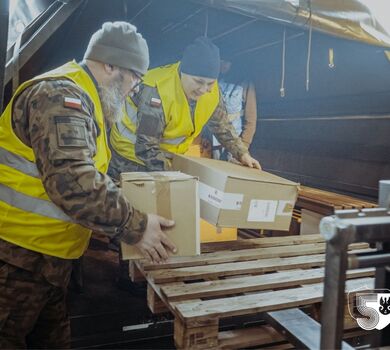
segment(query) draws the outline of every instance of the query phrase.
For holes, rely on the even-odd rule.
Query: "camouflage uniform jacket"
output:
[[[169,156],[160,149],[159,144],[166,124],[164,112],[162,106],[158,107],[151,105],[151,98],[161,99],[156,88],[143,85],[133,102],[138,106],[138,114],[137,137],[135,147],[136,156],[145,163],[146,168],[150,171],[167,170],[170,168]],[[220,92],[219,103],[209,120],[207,125],[218,140],[236,159],[240,159],[248,150],[236,133],[228,118],[222,95]],[[196,105],[190,106],[192,115]]]
[[[129,243],[135,243],[140,240],[146,227],[147,220],[146,215],[132,208],[129,202],[109,177],[97,171],[92,160],[96,152],[96,139],[100,132],[94,119],[93,104],[89,97],[77,86],[69,80],[45,80],[26,88],[15,101],[12,116],[13,130],[21,141],[33,149],[41,179],[50,199],[77,223],[92,230],[101,232]],[[0,239],[0,260],[29,271],[39,268],[47,280],[54,285],[62,285],[67,279],[69,260],[57,258],[25,249]],[[72,134],[72,123],[73,119],[78,129],[82,120],[85,129],[83,142],[76,138],[57,139]],[[57,133],[59,127],[56,123],[56,116],[69,117],[70,123],[68,133]],[[64,97],[81,99],[81,108],[65,108]],[[80,135],[79,130],[73,130],[74,135]]]

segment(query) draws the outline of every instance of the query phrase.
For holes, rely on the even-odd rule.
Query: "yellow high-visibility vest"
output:
[[[158,93],[160,97],[165,117],[165,128],[160,143],[161,150],[172,153],[184,154],[210,118],[218,105],[219,101],[219,89],[217,81],[213,86],[211,91],[201,96],[196,104],[194,115],[194,121],[192,121],[190,107],[182,87],[178,70],[180,62],[174,64],[153,69],[147,72],[143,79],[145,85],[157,88]],[[123,109],[123,115],[121,121],[115,124],[111,130],[110,139],[111,145],[115,151],[123,157],[139,164],[144,163],[136,157],[135,152],[137,113],[137,108],[133,103],[129,97]]]
[[[15,134],[12,127],[12,112],[15,98],[23,92],[26,88],[39,81],[55,79],[70,79],[90,97],[94,104],[95,119],[100,129],[100,134],[97,139],[97,151],[94,159],[96,168],[103,173],[107,172],[110,156],[102,108],[97,90],[91,78],[77,63],[73,61],[24,83],[19,87],[6,108],[0,119],[0,238],[24,248],[60,258],[72,259],[80,257],[87,248],[91,234],[90,230],[77,224],[49,199],[39,175],[33,150],[22,142]]]

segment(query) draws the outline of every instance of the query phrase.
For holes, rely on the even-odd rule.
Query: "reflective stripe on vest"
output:
[[[162,139],[161,142],[162,143],[174,145],[178,145],[182,143],[187,139],[185,138],[187,137],[184,136],[180,137],[172,139]]]
[[[116,125],[117,129],[120,134],[134,144],[136,141],[136,135],[129,130],[123,123],[124,122],[120,121],[116,123]]]
[[[19,192],[0,183],[0,200],[12,206],[25,211],[41,215],[43,216],[68,222],[73,222],[73,220],[68,216],[59,208],[50,201],[48,201],[28,196]]]
[[[32,197],[19,192],[0,183],[0,200],[10,205],[26,211],[31,212],[55,219],[69,222],[73,222],[73,220],[54,204],[52,202]],[[35,163],[30,162],[22,157],[12,153],[0,146],[0,164],[8,166],[25,174],[39,179],[39,173]]]
[[[137,123],[137,110],[134,109],[129,103],[125,103],[126,113],[126,117],[128,117],[129,121],[134,125],[138,124]]]
[[[123,123],[124,122],[120,121],[116,123],[116,125],[117,129],[120,134],[134,144],[136,143],[136,135],[129,130]],[[186,137],[182,136],[184,137],[180,137],[173,139],[162,139],[160,143],[164,143],[174,145],[178,145],[183,142],[185,141]]]
[[[27,175],[37,178],[39,178],[39,173],[35,163],[31,162],[20,156],[10,152],[4,148],[0,147],[0,164],[3,164],[19,171]]]

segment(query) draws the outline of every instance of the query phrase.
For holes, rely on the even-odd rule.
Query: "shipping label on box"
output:
[[[200,254],[200,238],[198,182],[197,178],[189,175],[178,172],[131,172],[131,173],[121,173],[121,185],[123,192],[134,208],[147,213],[157,214],[175,221],[175,227],[165,230],[165,232],[178,249],[177,256],[191,256]],[[123,259],[138,259],[143,257],[136,247],[122,243],[122,255]]]
[[[222,227],[252,228],[278,230],[288,230],[290,225],[294,206],[298,195],[298,184],[269,173],[227,162],[204,158],[199,158],[180,155],[174,155],[172,164],[172,168],[199,178],[200,216],[214,225]]]

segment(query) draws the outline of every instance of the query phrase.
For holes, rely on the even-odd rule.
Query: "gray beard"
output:
[[[122,106],[124,101],[120,87],[120,82],[114,81],[108,86],[99,86],[99,94],[101,102],[104,117],[110,126],[119,121],[120,121],[121,117]]]

